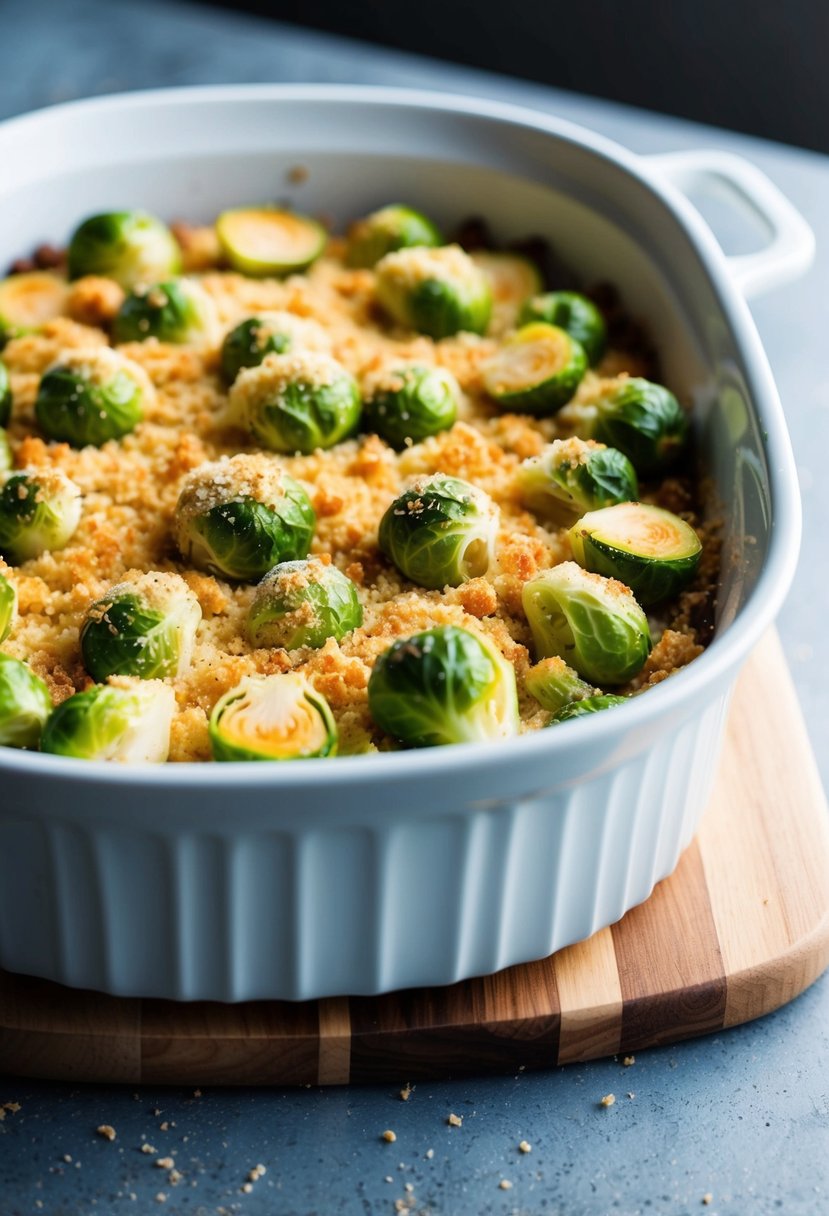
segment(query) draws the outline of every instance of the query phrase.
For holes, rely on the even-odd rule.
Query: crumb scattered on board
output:
[[[600,1101],[600,1105],[605,1108],[611,1107],[616,1101],[615,1094],[609,1093],[602,1097]]]

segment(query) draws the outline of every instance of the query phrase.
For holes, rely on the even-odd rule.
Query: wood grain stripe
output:
[[[612,1055],[619,1050],[623,1001],[613,937],[610,929],[603,929],[589,939],[561,951],[555,957],[555,971],[561,1010],[560,1036],[558,1062],[562,1064]]]
[[[347,998],[332,998],[318,1001],[319,1025],[319,1044],[317,1084],[322,1085],[346,1084],[350,1081],[351,1051],[351,1026],[349,1002]]]

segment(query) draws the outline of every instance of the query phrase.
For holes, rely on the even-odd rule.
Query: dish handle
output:
[[[687,196],[697,189],[719,187],[753,211],[768,230],[769,240],[765,247],[755,252],[726,257],[732,277],[739,290],[747,297],[755,296],[796,278],[806,271],[813,260],[815,245],[814,233],[801,214],[770,179],[752,163],[740,156],[720,150],[702,149],[650,155],[643,159]]]

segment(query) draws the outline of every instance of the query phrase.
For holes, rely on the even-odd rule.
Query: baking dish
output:
[[[661,354],[664,381],[694,404],[697,438],[726,517],[725,556],[715,641],[693,665],[624,708],[489,747],[477,745],[282,765],[114,767],[0,749],[0,966],[114,994],[190,999],[309,998],[447,983],[548,954],[620,918],[672,870],[694,831],[712,785],[728,698],[739,666],[777,611],[792,578],[799,541],[799,506],[791,451],[775,386],[743,296],[804,270],[813,252],[809,228],[769,182],[745,161],[713,152],[643,159],[570,124],[500,104],[383,89],[266,86],[162,91],[65,105],[0,126],[0,265],[44,239],[58,241],[91,212],[136,205],[166,216],[208,220],[233,203],[278,198],[343,221],[393,197],[404,198],[445,224],[483,211],[500,240],[538,231],[587,279],[610,279],[620,288],[627,310],[645,320]],[[769,227],[770,244],[761,252],[727,260],[680,190],[702,177],[718,179],[747,199]]]

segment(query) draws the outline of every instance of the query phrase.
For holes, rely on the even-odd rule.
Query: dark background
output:
[[[829,0],[593,0],[367,0],[357,3],[316,0],[301,5],[280,0],[211,1],[214,5],[266,15],[293,23],[516,76],[829,152]]]

